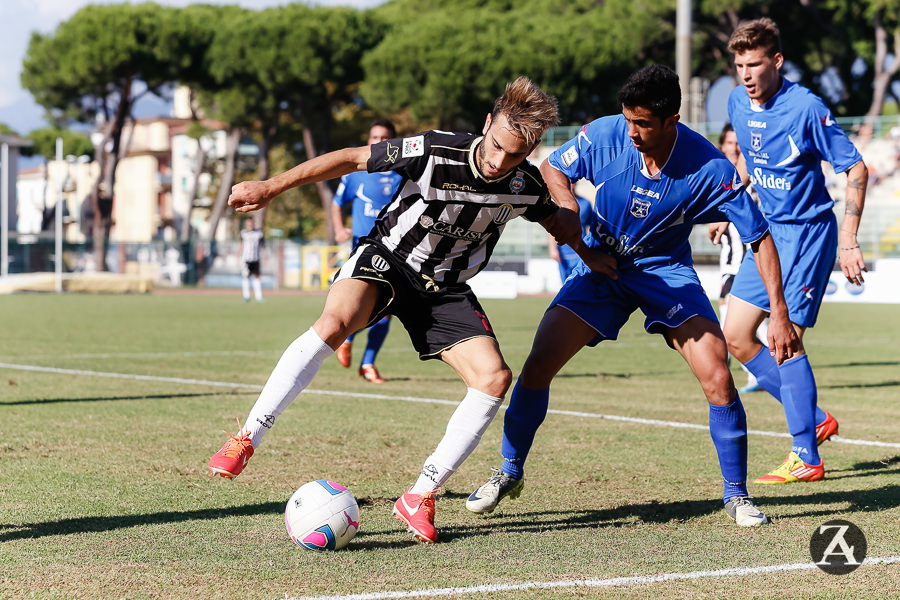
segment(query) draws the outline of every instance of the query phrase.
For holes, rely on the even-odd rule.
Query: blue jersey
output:
[[[734,166],[705,138],[681,124],[677,124],[677,138],[668,161],[656,175],[650,176],[640,153],[629,138],[626,121],[621,114],[598,119],[583,127],[577,136],[564,144],[549,157],[550,163],[573,181],[584,178],[594,184],[596,191],[589,243],[616,257],[620,269],[678,263],[692,266],[689,238],[694,223],[733,221],[745,243],[751,243],[762,237],[768,229],[766,221],[742,185]]]
[[[829,162],[836,172],[845,172],[861,160],[861,155],[839,125],[835,123],[830,111],[819,97],[801,85],[782,79],[782,88],[763,106],[752,105],[744,87],[739,86],[731,92],[728,104],[728,112],[746,161],[751,180],[760,197],[761,209],[771,221],[781,223],[806,222],[832,209],[833,201],[828,194],[820,164],[823,160]]]
[[[389,204],[397,190],[402,179],[401,175],[393,171],[374,173],[361,171],[351,173],[342,177],[338,188],[334,196],[334,201],[337,205],[342,207],[349,203],[353,202],[352,215],[352,232],[355,239],[365,236],[371,231],[376,219],[385,205]]]

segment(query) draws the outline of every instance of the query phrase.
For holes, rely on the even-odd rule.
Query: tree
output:
[[[257,177],[264,180],[270,173],[269,155],[286,118],[296,118],[302,125],[303,146],[309,159],[328,149],[333,110],[341,100],[350,101],[349,89],[363,78],[359,64],[365,51],[376,43],[378,36],[376,24],[366,13],[346,8],[313,8],[295,4],[256,12],[250,10],[240,19],[227,20],[217,32],[209,50],[210,72],[221,89],[214,93],[215,116],[233,127],[255,132],[258,137],[260,149]],[[221,190],[213,211],[213,227],[222,213],[227,194]],[[331,203],[331,190],[324,183],[316,185],[324,208]]]
[[[98,270],[106,270],[106,252],[116,168],[122,155],[121,134],[136,99],[136,84],[144,82],[148,93],[159,89],[173,78],[177,64],[159,58],[166,50],[162,34],[166,23],[176,20],[175,9],[164,8],[152,3],[137,5],[90,5],[80,10],[50,35],[32,34],[23,67],[22,82],[39,104],[60,117],[84,123],[101,122],[103,137],[99,154],[100,174],[92,190],[94,258]]]
[[[422,0],[400,0],[384,6],[379,13],[392,20],[393,27],[377,47],[363,58],[366,78],[360,92],[367,102],[383,112],[408,109],[416,120],[442,128],[480,128],[488,110],[507,82],[524,73],[559,99],[562,122],[582,122],[618,108],[614,98],[619,85],[629,73],[654,56],[645,53],[673,27],[658,18],[662,10],[656,2],[615,0],[598,3],[586,0],[467,1],[450,5]],[[398,5],[406,9],[397,13]]]
[[[40,156],[44,158],[43,167],[44,182],[43,195],[43,204],[46,220],[49,171],[49,161],[56,159],[56,140],[62,138],[64,151],[67,155],[80,156],[85,155],[93,159],[94,155],[94,148],[90,138],[85,135],[65,129],[55,128],[45,128],[32,131],[26,137],[34,142],[33,146],[23,149],[23,155],[32,156]]]

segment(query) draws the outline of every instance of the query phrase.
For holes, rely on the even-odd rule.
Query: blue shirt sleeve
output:
[[[692,207],[697,209],[696,214],[690,215],[694,223],[711,223],[725,221],[732,222],[739,233],[742,241],[749,244],[759,240],[768,230],[768,223],[746,190],[734,166],[723,157],[709,162],[706,167],[691,178],[691,186],[694,190]]]
[[[831,112],[820,98],[811,94],[812,98],[808,106],[806,115],[809,139],[817,156],[831,164],[836,173],[844,173],[860,161],[862,157],[858,150],[843,130],[834,120]]]
[[[577,136],[566,142],[548,157],[550,164],[566,175],[570,181],[576,181],[583,178],[589,178],[593,174],[595,165],[594,146],[592,139],[596,139],[600,125],[597,120],[582,127]]]
[[[345,175],[340,178],[340,183],[334,195],[333,200],[334,203],[342,207],[353,200],[354,196],[349,190],[351,186],[349,179],[350,175]]]

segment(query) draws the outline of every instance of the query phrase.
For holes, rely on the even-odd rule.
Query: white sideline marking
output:
[[[623,577],[604,579],[591,579],[537,582],[527,582],[516,584],[488,584],[460,587],[399,591],[384,591],[343,595],[286,597],[282,600],[378,600],[477,594],[536,589],[551,589],[581,587],[593,588],[598,587],[620,587],[672,581],[725,577],[744,576],[755,574],[818,569],[814,563],[796,563],[754,567],[749,567],[644,576]],[[862,565],[888,564],[900,562],[900,556],[866,558]]]
[[[109,378],[209,386],[227,388],[238,388],[256,391],[263,390],[260,385],[205,380],[95,371],[6,363],[0,362],[0,368],[15,370],[71,375],[80,375]],[[549,409],[548,414],[600,419],[663,427],[690,429],[708,431],[708,426],[698,424],[585,412]],[[458,401],[410,396],[400,396],[359,392],[324,390],[308,388],[301,393],[334,396],[388,400],[456,406]],[[894,448],[900,448],[900,443],[893,443],[869,440],[852,439],[835,436],[829,441],[855,445]],[[791,438],[790,434],[760,430],[748,430],[749,434],[772,437]]]

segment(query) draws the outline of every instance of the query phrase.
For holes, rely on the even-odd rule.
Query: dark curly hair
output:
[[[624,106],[630,108],[640,107],[650,110],[653,114],[661,119],[665,119],[679,112],[681,104],[681,91],[678,77],[674,70],[664,65],[649,65],[632,74],[617,94],[617,100]]]

